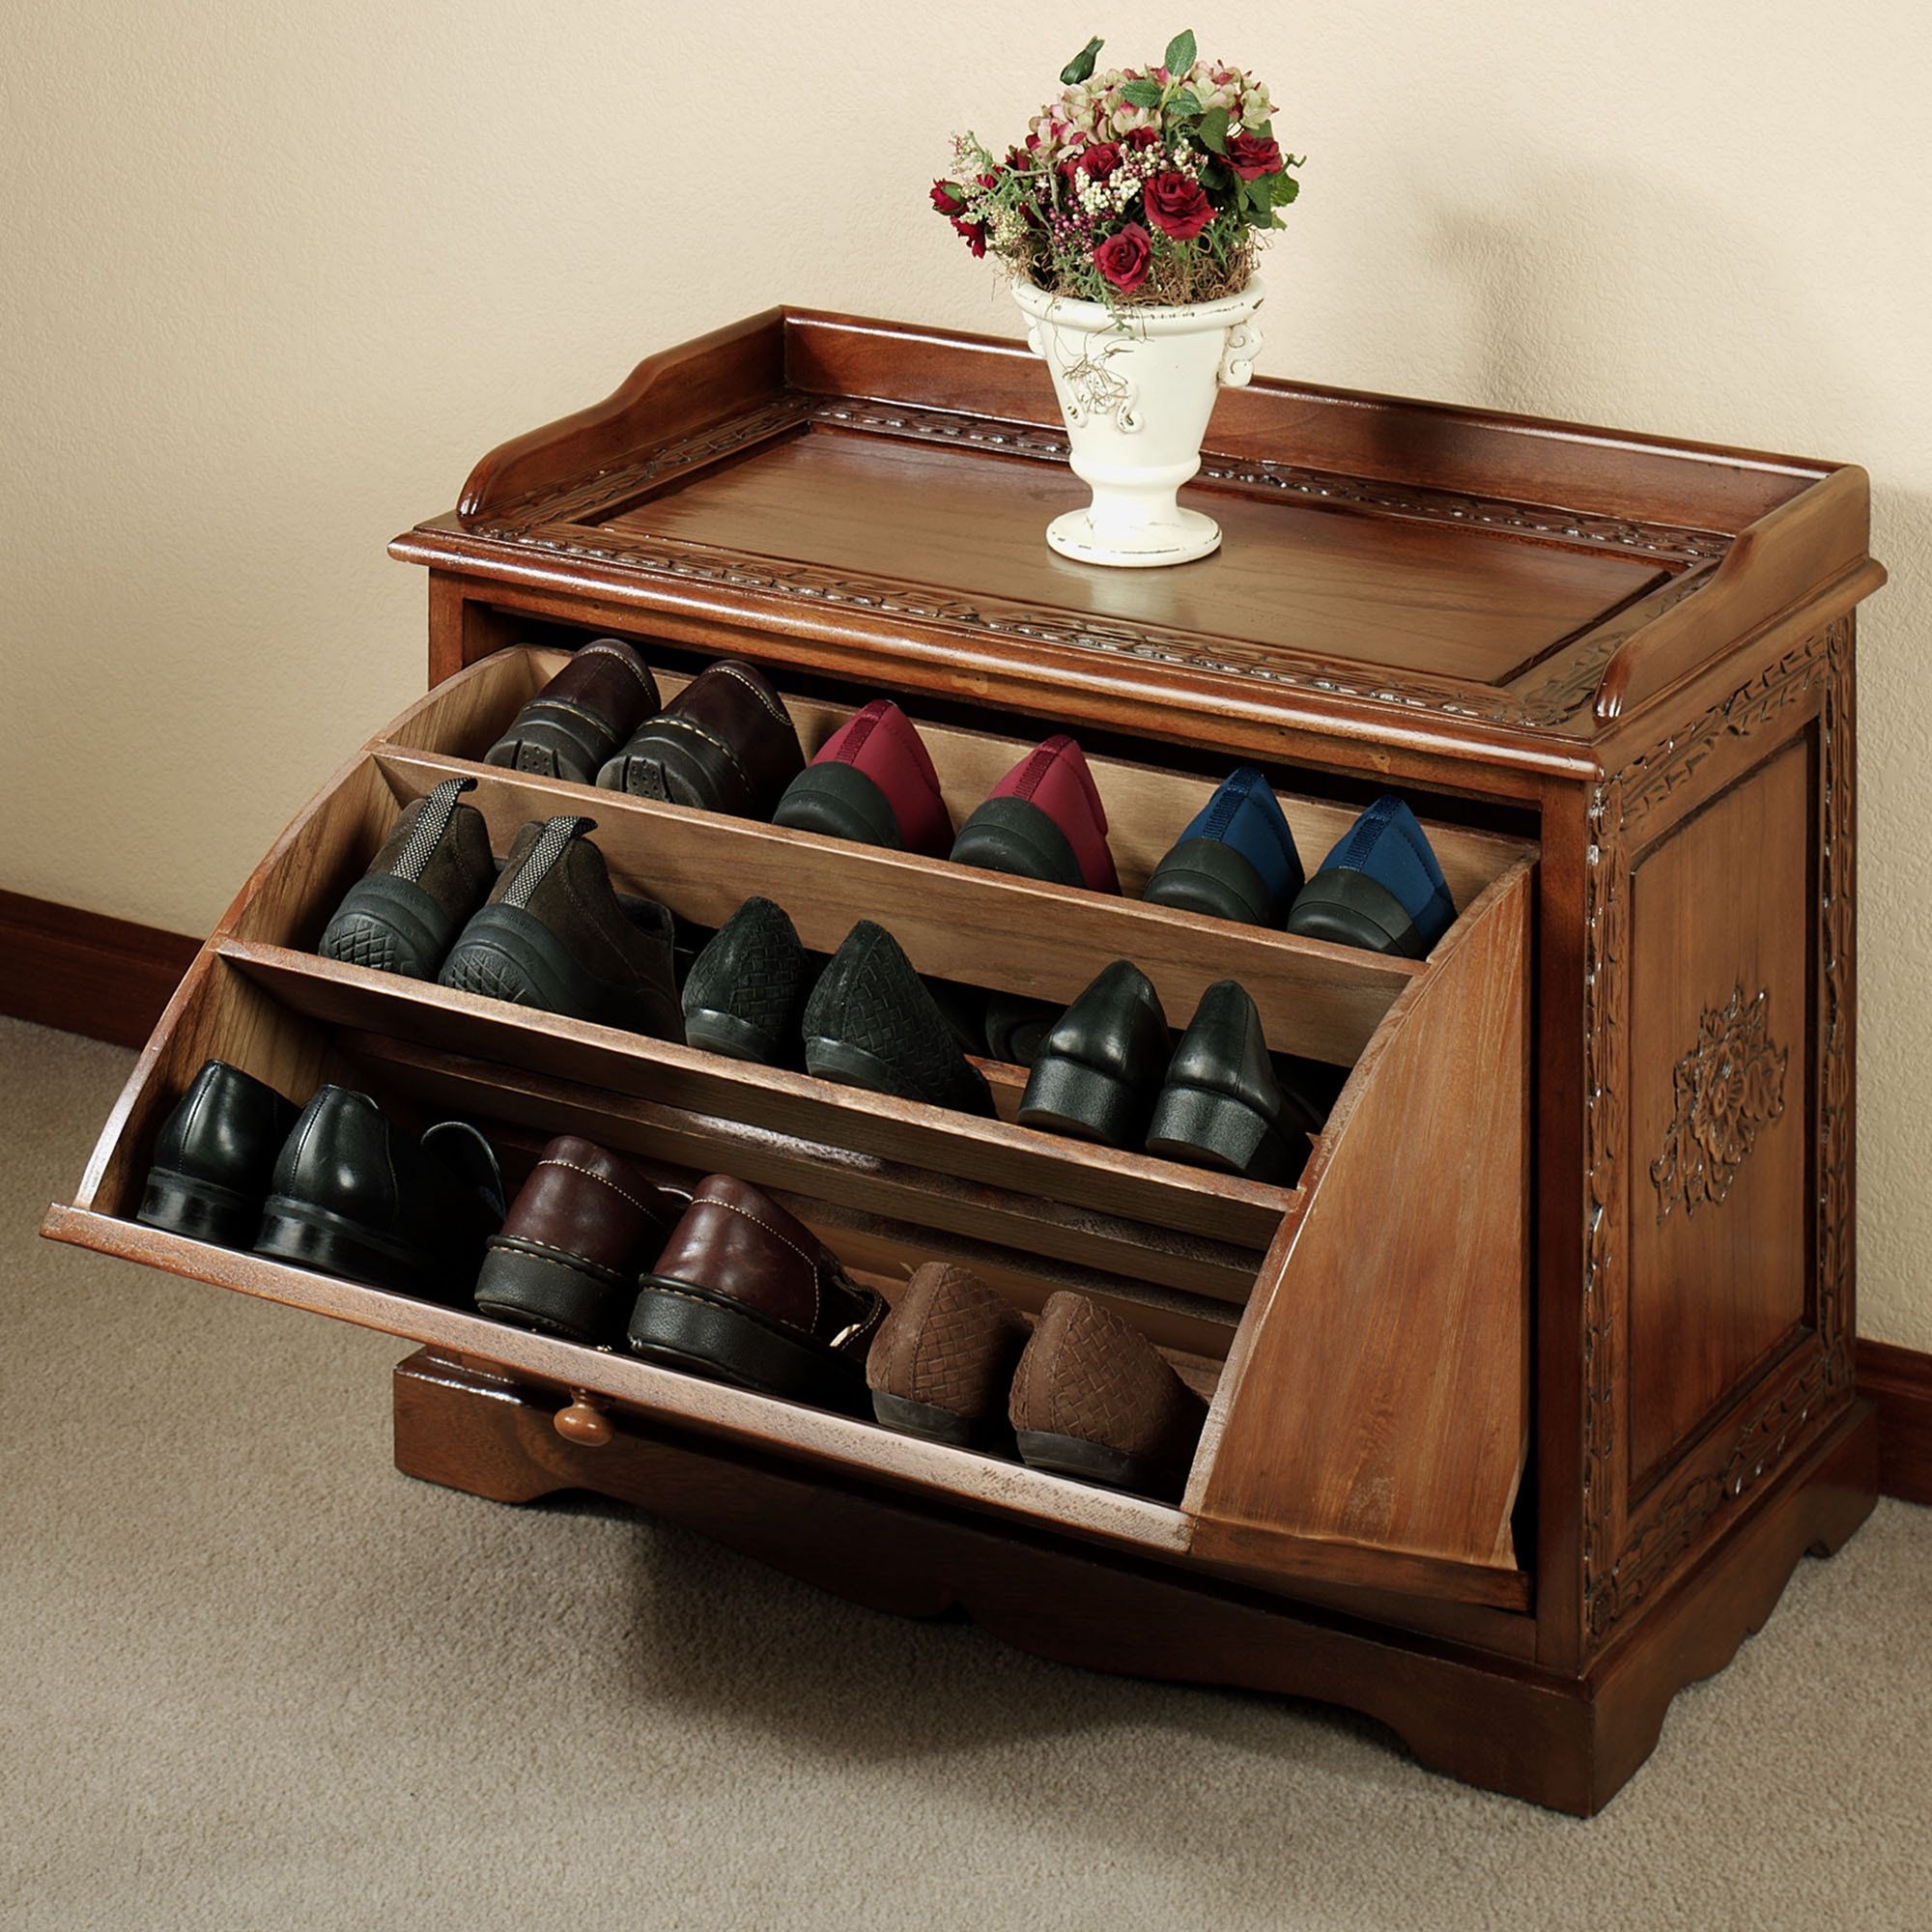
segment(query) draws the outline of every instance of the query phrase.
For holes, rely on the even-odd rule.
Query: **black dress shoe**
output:
[[[227,1063],[213,1059],[205,1063],[160,1129],[136,1219],[144,1224],[228,1248],[248,1248],[255,1238],[276,1158],[296,1121],[298,1109],[272,1088]]]
[[[1236,981],[1228,979],[1209,986],[1171,1061],[1145,1143],[1150,1152],[1232,1173],[1256,1181],[1288,1183],[1298,1174],[1308,1152],[1304,1135],[1319,1125],[1299,1098],[1278,1081],[1254,1001]]]
[[[505,731],[484,754],[489,764],[587,784],[620,743],[661,707],[658,687],[643,660],[631,645],[615,638],[599,638],[576,649],[570,662],[520,709]]]
[[[659,715],[645,722],[597,772],[598,786],[668,803],[768,820],[791,780],[804,769],[803,753],[793,724],[778,693],[753,666],[734,658],[714,664],[677,694]]]
[[[685,1037],[673,969],[673,923],[669,911],[656,900],[615,894],[602,853],[582,836],[596,825],[589,818],[562,816],[521,829],[490,899],[465,925],[439,977],[444,986],[680,1042]]]
[[[1122,958],[1103,969],[1050,1029],[1033,1065],[1017,1116],[1022,1124],[1123,1147],[1142,1143],[1170,1055],[1170,1034],[1158,995],[1144,972]]]
[[[404,809],[367,872],[349,890],[323,933],[317,949],[322,957],[422,980],[432,980],[462,924],[485,899],[497,878],[486,822],[478,810],[458,801],[477,781],[465,778],[446,780]]]
[[[326,1085],[313,1096],[279,1152],[255,1246],[256,1253],[338,1277],[445,1302],[467,1303],[483,1258],[485,1243],[504,1218],[504,1195],[494,1151],[478,1130],[461,1122],[438,1122],[413,1143],[391,1123],[368,1094]]]
[[[737,1059],[774,1065],[795,1055],[800,1016],[810,983],[809,961],[790,918],[773,901],[754,895],[739,908],[699,953],[686,980],[682,998],[686,1037],[689,1044]]]
[[[944,1013],[893,937],[874,923],[862,920],[849,932],[807,1002],[803,1027],[807,1067],[814,1076],[972,1114],[990,1116],[995,1112],[984,1076],[967,1060]]]

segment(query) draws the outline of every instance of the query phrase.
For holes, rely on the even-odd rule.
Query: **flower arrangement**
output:
[[[980,258],[990,249],[1012,274],[1047,292],[1100,302],[1113,312],[1126,305],[1196,303],[1227,297],[1247,286],[1265,232],[1285,226],[1277,211],[1296,199],[1301,156],[1285,155],[1273,136],[1268,90],[1241,69],[1197,59],[1194,34],[1177,35],[1157,68],[1094,72],[1102,41],[1095,37],[1060,74],[1064,91],[1034,116],[1026,141],[997,159],[972,132],[954,139],[954,171],[932,185],[931,202]]]

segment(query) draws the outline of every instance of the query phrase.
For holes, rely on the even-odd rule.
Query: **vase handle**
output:
[[[1264,337],[1259,322],[1252,318],[1235,325],[1230,328],[1217,372],[1219,386],[1238,387],[1247,385],[1253,376],[1254,364],[1263,345]]]

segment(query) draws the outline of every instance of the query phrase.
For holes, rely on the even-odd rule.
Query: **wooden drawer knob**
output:
[[[609,1416],[582,1391],[576,1391],[572,1403],[554,1414],[554,1425],[558,1435],[571,1443],[586,1447],[603,1447],[611,1440],[613,1430]]]

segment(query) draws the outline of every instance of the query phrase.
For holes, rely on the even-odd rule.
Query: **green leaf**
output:
[[[1253,209],[1256,225],[1266,225],[1272,212],[1272,193],[1266,177],[1263,177],[1246,184],[1243,198]]]
[[[1171,77],[1184,75],[1195,64],[1197,51],[1195,36],[1191,30],[1184,30],[1168,44],[1163,64]]]
[[[1201,105],[1198,98],[1190,87],[1182,87],[1168,104],[1169,117],[1191,117],[1200,113]]]
[[[1103,44],[1101,37],[1094,37],[1087,44],[1061,71],[1060,78],[1064,85],[1070,86],[1086,81],[1094,71],[1096,57]]]
[[[1126,83],[1122,90],[1122,99],[1129,104],[1146,109],[1157,108],[1161,104],[1162,93],[1160,85],[1150,79],[1142,78]]]
[[[1199,138],[1204,146],[1216,156],[1225,155],[1229,118],[1226,108],[1217,105],[1203,116],[1198,131]]]
[[[1202,168],[1199,179],[1204,189],[1211,194],[1223,193],[1229,189],[1235,179],[1222,162],[1210,160]]]
[[[1268,178],[1272,204],[1276,207],[1293,203],[1298,195],[1299,184],[1285,171]]]

